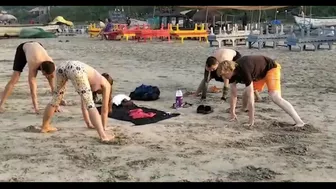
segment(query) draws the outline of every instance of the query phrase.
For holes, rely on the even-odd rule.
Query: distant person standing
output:
[[[129,27],[131,25],[131,21],[129,17],[127,17],[126,22],[127,26]]]
[[[104,34],[105,32],[109,32],[113,29],[113,25],[111,19],[109,18],[107,18],[107,23],[105,27],[101,30],[100,35],[102,36],[102,40],[107,38],[105,36]]]
[[[101,28],[105,28],[106,24],[102,21],[104,20],[99,19],[99,27]]]

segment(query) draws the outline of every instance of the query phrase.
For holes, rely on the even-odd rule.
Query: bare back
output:
[[[37,70],[43,61],[53,61],[44,48],[37,42],[28,42],[23,45],[23,50],[24,50],[28,65],[29,70],[34,69],[32,70]]]
[[[92,91],[96,91],[100,89],[103,84],[105,78],[96,70],[92,67],[86,64],[83,64],[86,66],[84,66],[90,83],[91,89]]]
[[[237,54],[238,53],[234,50],[232,49],[228,49],[223,48],[219,49],[215,51],[213,56],[220,62],[222,62],[226,60],[233,60],[233,59]]]

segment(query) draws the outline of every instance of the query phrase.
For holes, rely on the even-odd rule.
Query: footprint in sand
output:
[[[25,132],[36,133],[41,133],[41,127],[32,125],[29,126],[25,128],[24,129]],[[57,131],[60,131],[62,129],[57,129]]]
[[[294,125],[289,123],[283,122],[282,122],[275,121],[271,123],[270,127],[273,128],[280,128],[286,131],[299,132],[311,133],[315,133],[320,132],[320,130],[315,128],[314,126],[310,124],[306,124],[305,126],[301,127],[294,127]]]
[[[129,144],[131,142],[130,138],[129,138],[125,135],[121,133],[116,133],[116,135],[114,139],[110,141],[99,141],[103,144],[115,145],[119,145],[120,146]]]
[[[42,132],[41,131],[41,128],[37,126],[29,125],[31,126],[29,126],[25,128],[24,129],[25,132],[38,133]]]

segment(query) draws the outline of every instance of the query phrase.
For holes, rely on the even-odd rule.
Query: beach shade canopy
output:
[[[219,11],[215,10],[208,10],[208,11],[205,9],[201,9],[200,11],[196,12],[192,18],[193,21],[196,22],[202,22],[207,19],[208,20],[212,21],[213,19],[214,16],[215,18],[215,20],[221,20],[221,18],[222,14]]]
[[[16,20],[18,19],[14,16],[9,14],[0,14],[0,21],[7,21]]]
[[[57,25],[63,24],[69,26],[73,26],[73,22],[66,20],[61,16],[56,16],[58,17],[54,17],[56,18],[51,22],[49,24],[53,25],[55,24],[59,24]]]
[[[209,9],[209,10],[213,9],[218,10],[223,9],[227,9],[244,10],[248,10],[246,11],[253,10],[269,10],[283,8],[288,7],[290,6],[179,6],[182,7],[186,8],[201,9]]]

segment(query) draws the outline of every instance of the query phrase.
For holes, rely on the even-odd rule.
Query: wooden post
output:
[[[269,27],[270,26],[266,25],[266,35],[269,35]]]

